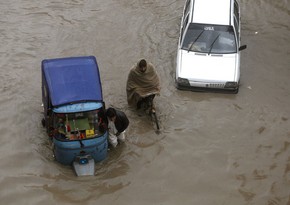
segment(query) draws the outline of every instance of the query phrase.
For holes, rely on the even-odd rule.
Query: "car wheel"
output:
[[[232,93],[234,94],[238,94],[239,90],[239,88],[238,88]]]

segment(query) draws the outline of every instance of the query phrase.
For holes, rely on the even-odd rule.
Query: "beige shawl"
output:
[[[128,77],[126,89],[127,93],[127,98],[128,104],[132,106],[136,106],[137,102],[142,98],[147,96],[147,95],[151,93],[154,94],[159,94],[160,90],[160,86],[159,77],[158,77],[153,65],[149,63],[147,63],[147,68],[145,72],[143,73],[140,71],[138,66],[139,62],[138,61],[137,65],[132,68],[131,69],[129,74]]]

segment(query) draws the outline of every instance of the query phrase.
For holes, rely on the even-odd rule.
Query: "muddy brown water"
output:
[[[241,58],[241,86],[239,94],[234,95],[177,91],[174,85],[174,77],[176,52],[181,16],[184,0],[158,0],[87,0],[23,1],[11,0],[0,3],[0,129],[0,192],[1,204],[49,204],[116,204],[120,205],[124,204],[205,205],[243,205],[247,204],[290,205],[290,78],[290,4],[288,0],[241,0],[242,24],[242,43],[248,45]],[[94,55],[98,59],[103,86],[104,99],[108,106],[114,106],[126,112],[131,122],[126,143],[114,150],[110,150],[108,158],[97,166],[95,176],[77,178],[71,168],[59,164],[53,160],[50,143],[40,122],[42,117],[40,64],[43,59],[61,57],[77,56]],[[162,81],[162,93],[156,100],[161,129],[160,133],[156,133],[150,120],[145,116],[129,108],[126,102],[125,86],[128,72],[132,65],[143,56],[154,64]]]

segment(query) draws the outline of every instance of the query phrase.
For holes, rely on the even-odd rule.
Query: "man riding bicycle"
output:
[[[159,95],[160,91],[160,82],[154,67],[151,63],[147,63],[145,59],[141,59],[130,71],[128,76],[126,89],[127,93],[127,100],[129,105],[132,106],[136,107],[138,109],[145,106],[145,108],[151,108],[150,112],[155,112],[154,106],[153,104],[153,100],[156,94]]]

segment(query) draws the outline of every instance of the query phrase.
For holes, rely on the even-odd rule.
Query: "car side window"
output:
[[[184,14],[182,15],[187,16],[185,15],[189,12],[190,8],[190,1],[192,0],[187,0],[184,10]]]
[[[235,0],[234,3],[234,26],[235,28],[238,41],[239,43],[240,35],[240,25],[239,27],[240,21],[240,15],[238,2]]]
[[[180,41],[181,44],[184,35],[184,31],[187,26],[189,19],[189,15],[187,15],[183,23],[183,24],[180,36],[181,36]]]
[[[240,35],[239,28],[236,17],[234,17],[234,25],[237,37],[237,42],[238,46],[237,44],[238,48],[239,46]]]
[[[234,14],[237,20],[238,25],[240,23],[239,20],[240,22],[240,17],[239,6],[236,0],[234,2]]]

